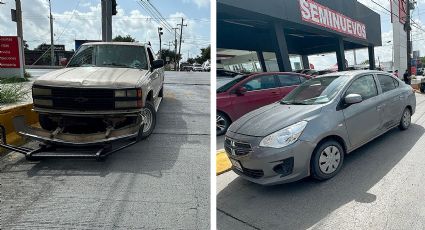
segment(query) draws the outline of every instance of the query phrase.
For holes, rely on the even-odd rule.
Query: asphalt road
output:
[[[344,166],[340,172],[335,178],[321,183],[308,179],[290,184],[265,187],[240,179],[234,172],[228,172],[217,177],[217,215],[218,229],[292,229],[397,229],[425,229],[425,133],[425,95],[417,94],[417,112],[412,118],[412,126],[406,131],[401,131],[394,129],[352,153],[345,158]]]
[[[165,96],[159,109],[157,126],[154,132],[148,139],[112,155],[104,162],[97,162],[93,160],[46,160],[38,162],[28,162],[16,153],[10,154],[0,160],[0,229],[149,229],[209,229],[210,201],[210,111],[210,78],[208,73],[181,73],[167,72],[165,80]]]

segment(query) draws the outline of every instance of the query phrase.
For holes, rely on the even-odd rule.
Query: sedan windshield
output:
[[[320,104],[326,103],[333,99],[344,86],[349,79],[348,77],[332,76],[328,76],[324,77],[320,77],[309,80],[305,82],[295,89],[285,97],[281,100],[281,104],[307,105]]]
[[[68,67],[110,67],[127,68],[131,68],[148,69],[147,61],[144,49],[142,46],[118,45],[84,45],[79,49],[75,55],[70,61]]]
[[[244,75],[242,76],[238,76],[234,78],[234,79],[218,88],[217,91],[217,93],[220,93],[225,92],[238,83],[243,80],[250,76],[251,75]]]

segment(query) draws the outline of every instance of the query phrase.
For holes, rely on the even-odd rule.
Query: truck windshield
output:
[[[314,78],[305,82],[296,88],[279,102],[282,104],[305,105],[322,104],[326,103],[333,99],[349,80],[349,77],[331,76],[322,77]]]
[[[144,49],[142,46],[120,45],[83,45],[77,52],[71,60],[67,67],[104,67],[127,68],[131,68],[148,69],[146,54]]]

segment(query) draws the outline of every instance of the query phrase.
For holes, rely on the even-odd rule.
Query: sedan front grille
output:
[[[256,179],[260,178],[264,176],[264,174],[263,170],[255,170],[251,169],[243,168],[243,172],[242,173],[247,176],[252,178]]]
[[[234,140],[226,137],[225,140],[224,146],[227,153],[234,156],[241,156],[246,155],[252,152],[252,148],[250,144]]]

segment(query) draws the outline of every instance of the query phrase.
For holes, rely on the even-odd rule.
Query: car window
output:
[[[298,85],[302,83],[297,75],[277,75],[278,78],[281,86],[283,87],[288,86]]]
[[[351,94],[358,94],[362,96],[363,100],[366,100],[373,97],[377,95],[378,93],[375,81],[372,75],[366,75],[354,80],[348,89],[346,93],[346,95]]]
[[[396,80],[391,77],[386,75],[379,74],[377,75],[380,83],[381,89],[382,87],[382,92],[384,93],[394,89],[397,87],[398,87],[398,83],[397,80]]]
[[[244,87],[248,90],[246,91],[260,90],[274,88],[278,87],[277,86],[275,79],[276,78],[272,75],[262,75],[264,76],[260,76],[253,79],[244,84]]]
[[[307,78],[301,76],[299,77],[301,81],[301,83],[302,83],[308,80]]]

